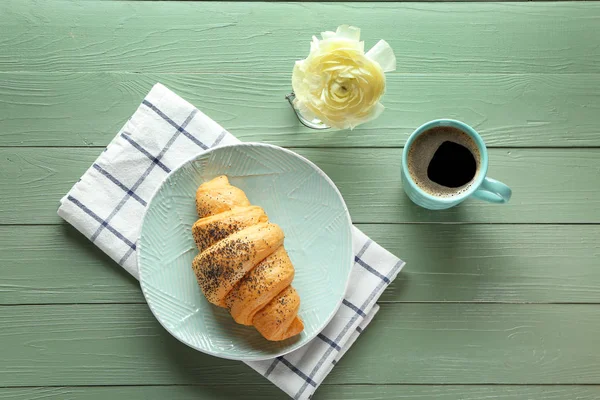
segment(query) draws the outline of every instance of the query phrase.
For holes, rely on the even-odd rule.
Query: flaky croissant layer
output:
[[[235,321],[240,324],[254,326],[266,339],[274,341],[284,340],[300,333],[304,328],[302,320],[297,316],[301,300],[295,289],[290,285],[294,276],[294,267],[283,245],[284,233],[278,225],[268,222],[268,218],[261,207],[251,205],[243,190],[229,184],[227,176],[220,176],[201,185],[196,192],[196,207],[200,219],[192,226],[192,233],[200,253],[194,258],[192,266],[198,282],[208,301],[217,306],[228,308]]]

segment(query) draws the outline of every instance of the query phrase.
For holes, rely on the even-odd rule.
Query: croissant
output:
[[[196,207],[199,218],[192,227],[192,233],[199,252],[191,264],[200,287],[209,303],[226,308],[237,323],[255,327],[263,337],[272,341],[284,340],[300,333],[304,328],[303,321],[297,316],[301,299],[291,284],[295,273],[293,265],[284,247],[284,233],[278,225],[271,223],[261,207],[251,205],[243,190],[231,185],[226,176],[220,176],[200,185],[196,193]]]

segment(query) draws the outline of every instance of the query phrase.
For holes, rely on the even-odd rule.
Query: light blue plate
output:
[[[157,190],[149,204],[143,220],[138,246],[139,252],[138,258],[141,286],[151,310],[161,324],[175,337],[192,348],[218,357],[248,361],[272,358],[297,349],[315,337],[333,317],[343,299],[353,261],[351,234],[351,222],[345,203],[332,181],[316,166],[294,152],[270,145],[246,143],[212,149],[187,162],[171,173]],[[225,309],[211,305],[202,294],[191,267],[192,261],[198,252],[191,234],[191,227],[198,218],[195,206],[195,193],[199,185],[219,175],[228,175],[231,184],[244,190],[252,204],[263,207],[271,221],[280,225],[285,233],[285,245],[296,271],[293,283],[301,298],[300,316],[306,327],[300,335],[282,342],[268,342],[254,328],[236,324]]]

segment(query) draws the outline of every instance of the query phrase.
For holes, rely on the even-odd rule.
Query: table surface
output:
[[[315,399],[600,399],[600,3],[594,2],[456,3],[239,3],[64,1],[1,1],[0,7],[0,399],[199,399],[236,398],[241,391],[247,399],[283,398],[283,393],[242,363],[216,359],[190,350],[169,336],[152,317],[136,281],[56,215],[57,203],[121,127],[154,83],[161,82],[183,96],[244,141],[262,141],[292,148],[320,166],[340,188],[355,223],[371,237],[409,263],[380,300],[381,312],[318,390]],[[311,35],[344,23],[360,26],[368,48],[382,37],[396,50],[399,70],[388,77],[387,109],[380,119],[351,132],[318,133],[299,126],[285,100],[294,61],[307,55]],[[509,184],[515,192],[510,204],[502,206],[471,201],[448,211],[432,212],[414,207],[402,192],[399,171],[402,146],[413,129],[425,121],[442,117],[456,118],[475,126],[490,147],[490,175]]]

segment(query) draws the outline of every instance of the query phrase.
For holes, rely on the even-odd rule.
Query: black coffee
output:
[[[423,190],[434,196],[445,197],[455,196],[467,190],[477,175],[480,164],[480,154],[476,143],[470,136],[461,130],[453,127],[434,127],[424,132],[412,143],[408,156],[408,170],[413,181]]]
[[[428,166],[427,175],[430,180],[443,186],[451,188],[458,188],[470,182],[475,175],[477,167],[476,161],[470,150],[466,147],[460,144],[450,141],[445,141],[439,147],[434,154]]]

